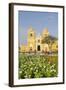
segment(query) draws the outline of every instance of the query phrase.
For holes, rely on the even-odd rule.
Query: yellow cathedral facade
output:
[[[27,45],[22,45],[20,46],[20,52],[48,52],[52,50],[52,51],[58,51],[58,41],[56,41],[52,44],[51,48],[50,48],[50,44],[47,44],[47,43],[42,43],[42,39],[48,36],[51,34],[49,33],[48,29],[46,28],[43,30],[43,32],[41,33],[41,35],[38,35],[37,37],[35,32],[31,26],[28,31],[28,37],[27,37]],[[50,50],[50,49],[52,49]]]

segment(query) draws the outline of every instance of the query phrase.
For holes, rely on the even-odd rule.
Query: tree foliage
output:
[[[56,42],[57,38],[52,36],[46,36],[48,37],[44,37],[42,40],[42,44],[47,43],[47,44],[54,43],[55,40]]]

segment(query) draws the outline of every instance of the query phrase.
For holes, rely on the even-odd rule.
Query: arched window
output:
[[[32,33],[30,33],[31,38],[32,37]]]
[[[38,39],[38,44],[40,41],[40,39]]]

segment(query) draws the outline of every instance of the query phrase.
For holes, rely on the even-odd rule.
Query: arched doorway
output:
[[[42,50],[40,49],[40,45],[37,46],[37,51],[38,51]]]

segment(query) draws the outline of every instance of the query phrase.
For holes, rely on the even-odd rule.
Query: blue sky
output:
[[[55,37],[58,37],[58,13],[54,12],[38,12],[32,11],[34,12],[30,11],[19,11],[18,16],[18,35],[19,45],[23,44],[27,44],[27,35],[28,29],[31,25],[33,28],[34,30],[35,28],[36,35],[41,34],[41,32],[42,32],[44,28],[48,28],[48,31],[51,33],[49,34]]]

